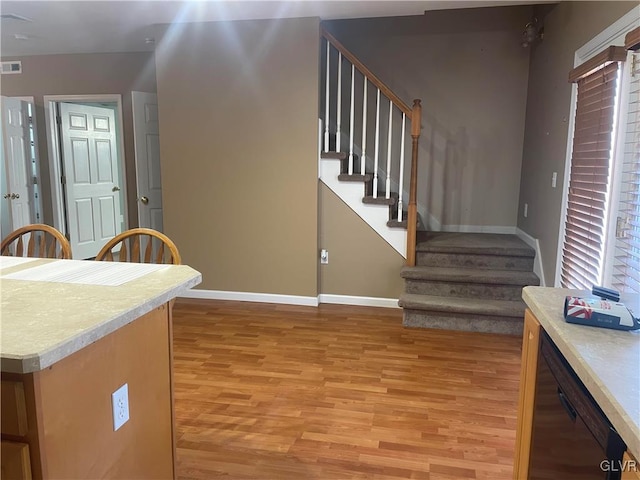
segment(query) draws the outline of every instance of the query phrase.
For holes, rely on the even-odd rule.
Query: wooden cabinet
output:
[[[2,479],[103,478],[169,479],[175,477],[174,466],[173,400],[172,395],[171,318],[169,305],[165,304],[100,339],[45,369],[28,374],[2,373],[1,405],[2,409]],[[111,394],[124,384],[128,383],[130,418],[117,432],[113,428]]]
[[[525,313],[522,349],[522,362],[521,367],[517,425],[513,480],[523,480],[528,478],[532,437],[533,418],[536,389],[536,382],[538,362],[538,355],[542,330],[539,322],[528,308]],[[615,467],[622,470],[621,480],[640,480],[640,464],[629,452],[625,451],[622,464]]]
[[[531,311],[527,308],[525,315],[522,350],[522,363],[521,368],[516,439],[513,480],[521,480],[527,478],[529,463],[529,455],[531,444],[531,437],[535,389],[535,381],[537,370],[538,356],[540,337],[540,324]]]
[[[1,443],[0,453],[1,457],[0,478],[11,480],[31,480],[31,467],[30,462],[29,447],[27,443],[14,442],[2,440]]]
[[[624,453],[623,460],[621,480],[640,480],[640,463],[632,455],[627,452]]]

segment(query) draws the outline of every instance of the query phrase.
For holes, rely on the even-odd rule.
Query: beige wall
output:
[[[185,262],[203,273],[202,289],[312,296],[317,296],[317,139],[319,19],[293,19],[289,20],[202,23],[173,26],[158,44],[156,55],[161,141],[165,232],[176,241]]]
[[[123,115],[123,125],[127,179],[127,190],[129,194],[129,221],[132,226],[137,224],[134,145],[133,140],[133,125],[131,107],[131,91],[156,92],[155,65],[152,53],[115,53],[111,54],[85,54],[33,56],[2,58],[2,60],[21,60],[23,73],[19,75],[2,75],[0,93],[5,96],[33,96],[35,100],[42,184],[44,222],[51,224],[52,216],[48,153],[43,99],[43,95],[69,95],[118,94],[122,95]]]
[[[524,148],[520,191],[518,227],[533,237],[539,239],[546,284],[553,285],[555,277],[559,230],[566,158],[571,95],[571,85],[567,80],[568,72],[574,67],[574,52],[637,5],[637,2],[594,1],[590,2],[561,2],[544,19],[545,37],[532,53],[530,71]],[[558,172],[557,188],[551,188],[552,172]],[[528,218],[523,217],[524,203],[528,203]]]
[[[329,250],[329,264],[320,265],[319,275],[320,281],[319,293],[398,299],[404,287],[400,272],[406,260],[399,254],[368,225],[348,206],[326,186],[320,182],[319,199],[320,247]]]
[[[520,35],[525,24],[531,17],[531,6],[427,12],[425,16],[334,21],[325,23],[335,36],[407,103],[416,97],[423,100],[423,127],[420,142],[419,186],[418,203],[432,215],[430,227],[435,230],[440,225],[459,225],[512,227],[516,225],[528,74],[529,50],[520,47]]]

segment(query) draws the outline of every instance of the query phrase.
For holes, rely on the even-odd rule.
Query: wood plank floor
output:
[[[179,479],[348,479],[511,479],[514,449],[521,342],[520,337],[402,328],[400,310],[324,305],[318,308],[216,301],[180,300],[174,306],[174,360],[177,436],[177,470]]]

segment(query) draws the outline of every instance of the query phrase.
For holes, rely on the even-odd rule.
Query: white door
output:
[[[159,231],[163,230],[161,179],[160,166],[159,133],[157,95],[152,93],[134,92],[132,94],[132,103],[134,127],[135,158],[137,187],[138,216],[139,226],[154,229]]]
[[[4,161],[4,170],[3,175],[6,183],[3,189],[3,197],[1,201],[8,203],[8,209],[3,208],[9,215],[9,222],[2,222],[5,229],[13,230],[32,223],[34,218],[31,201],[31,190],[33,186],[33,178],[31,162],[29,131],[29,116],[27,103],[16,98],[2,97],[2,142]],[[3,237],[8,233],[3,231]]]
[[[113,110],[108,108],[67,103],[60,103],[60,114],[61,120],[60,131],[64,171],[64,181],[68,228],[73,257],[77,259],[85,259],[94,257],[108,240],[121,232],[121,215],[119,175],[118,149],[116,139],[115,114]]]

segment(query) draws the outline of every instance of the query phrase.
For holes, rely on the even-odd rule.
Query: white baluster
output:
[[[391,174],[391,155],[392,147],[391,149],[392,135],[392,122],[393,104],[391,100],[389,100],[389,111],[388,128],[387,151],[386,179],[385,186],[385,198],[390,199]]]
[[[378,87],[377,91],[376,108],[376,119],[375,140],[374,163],[373,193],[372,191],[373,198],[377,198],[378,176],[379,154],[379,138],[380,104],[380,90]]]
[[[405,121],[406,117],[403,111],[402,118],[401,143],[400,158],[399,188],[398,209],[398,213],[397,217],[399,222],[402,222],[403,216],[403,185],[404,165],[405,143]]]
[[[361,153],[360,171],[361,175],[365,174],[366,151],[367,139],[367,107],[368,103],[367,96],[367,87],[368,81],[366,76],[364,76],[363,97],[363,113],[362,115],[363,119]]]
[[[341,133],[341,89],[342,91],[341,82],[342,58],[342,54],[343,53],[339,52],[338,67],[338,79],[337,102],[337,118],[336,141],[336,151],[339,152],[341,151],[341,143],[340,139]]]
[[[330,125],[329,116],[329,108],[330,86],[330,44],[327,39],[326,61],[325,96],[325,118],[324,141],[324,151],[327,152],[329,151],[329,123]]]
[[[355,67],[352,63],[351,70],[351,89],[350,112],[350,148],[349,159],[348,172],[350,175],[353,174],[353,160],[354,152],[353,154],[354,142],[354,114],[355,80]]]

